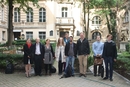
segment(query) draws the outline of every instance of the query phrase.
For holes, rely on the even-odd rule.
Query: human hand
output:
[[[116,59],[113,60],[116,62]]]

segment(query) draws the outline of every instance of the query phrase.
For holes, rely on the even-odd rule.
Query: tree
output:
[[[116,30],[117,26],[116,22],[117,20],[117,15],[118,7],[122,5],[123,0],[91,0],[91,3],[92,7],[99,9],[101,9],[96,12],[97,13],[100,15],[104,15],[106,19],[107,23],[106,22],[109,33],[113,35],[113,40],[116,41],[117,28]]]
[[[19,9],[24,9],[22,10],[26,12],[26,9],[29,8],[29,2],[32,2],[34,6],[37,6],[38,8],[38,0],[0,0],[0,3],[5,4],[6,4],[10,7],[7,8],[9,8],[8,17],[8,46],[12,46],[13,36],[13,7],[15,4],[19,4]],[[25,7],[27,8],[24,8]]]

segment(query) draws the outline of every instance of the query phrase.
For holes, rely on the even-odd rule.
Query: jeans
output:
[[[114,61],[112,57],[107,57],[103,60],[105,60],[106,72],[106,78],[108,78],[109,77],[109,73],[110,73],[110,79],[112,79],[113,75],[113,63]],[[108,68],[109,66],[109,70]],[[109,64],[109,65],[108,66],[108,64]]]
[[[69,56],[66,58],[66,62],[65,73],[66,75],[68,65],[71,64],[72,70],[72,75],[74,75],[74,62],[75,58],[73,57]]]

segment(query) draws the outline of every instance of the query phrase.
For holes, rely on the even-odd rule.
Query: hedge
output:
[[[6,61],[9,61],[13,63],[13,64],[17,63],[17,61],[22,60],[23,60],[23,55],[17,54],[6,54],[0,53],[0,68],[5,68],[6,64]]]

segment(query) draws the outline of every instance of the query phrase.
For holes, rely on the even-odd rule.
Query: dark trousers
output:
[[[109,76],[110,73],[110,78],[111,80],[113,76],[113,58],[111,57],[107,57],[103,60],[105,60],[106,74],[106,78],[108,78]],[[109,69],[107,68],[109,67]],[[109,66],[108,65],[109,63]]]
[[[65,71],[66,66],[66,62],[63,62],[63,71]]]
[[[43,63],[42,56],[40,55],[35,55],[34,61],[35,65],[35,73],[36,75],[40,75],[42,71],[42,61]]]
[[[63,66],[63,64],[61,60],[59,60],[58,65],[58,73],[61,74],[62,74]]]
[[[51,70],[52,64],[45,64],[45,74],[47,74],[48,68],[49,66],[49,73],[51,73]]]
[[[101,70],[102,64],[98,64],[100,65],[94,65],[94,75],[97,75],[97,66],[99,66],[98,70],[98,74],[101,74]]]

